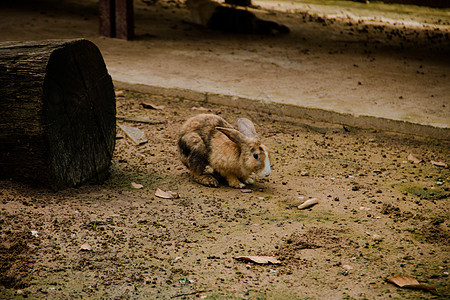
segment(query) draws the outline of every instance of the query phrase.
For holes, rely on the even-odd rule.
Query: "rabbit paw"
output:
[[[227,178],[228,183],[230,187],[236,188],[240,188],[240,189],[245,187],[245,184],[239,181],[239,179],[233,177],[231,178]]]
[[[211,175],[209,174],[205,174],[194,177],[194,179],[195,181],[203,185],[210,187],[218,187],[219,185],[218,181]]]
[[[242,189],[246,187],[247,186],[243,183],[238,183],[240,184],[230,184],[231,187],[238,189]]]
[[[254,184],[255,182],[256,181],[252,178],[249,178],[244,181],[246,184]]]

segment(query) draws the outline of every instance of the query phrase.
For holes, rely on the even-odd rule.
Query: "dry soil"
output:
[[[110,179],[103,184],[55,192],[10,181],[0,181],[1,213],[1,298],[64,299],[70,298],[125,299],[436,299],[449,296],[448,263],[449,239],[449,169],[433,165],[431,161],[448,163],[449,142],[383,132],[368,131],[270,114],[256,113],[251,107],[233,108],[198,103],[183,99],[120,90],[117,99],[118,115],[128,118],[144,118],[156,124],[146,124],[118,120],[118,124],[139,127],[146,135],[149,142],[137,147],[119,130]],[[205,111],[219,114],[234,124],[240,116],[250,118],[272,152],[273,173],[268,179],[258,179],[249,193],[223,186],[219,188],[204,187],[192,181],[187,171],[177,158],[176,143],[177,130],[186,118]],[[396,274],[408,274],[436,288],[440,297],[428,292],[402,289],[384,281]],[[275,256],[282,263],[274,265],[259,265],[234,259],[243,255]],[[162,199],[154,195],[157,188],[178,192],[178,199]],[[301,211],[296,207],[309,198],[317,198],[320,204]],[[143,109],[143,102],[165,107],[158,110]],[[406,159],[410,153],[424,162],[414,164]],[[132,188],[132,182],[144,185],[141,189]],[[81,250],[87,243],[91,250]]]
[[[139,127],[146,135],[148,143],[136,147],[118,128],[117,145],[109,179],[104,183],[56,192],[7,180],[0,180],[0,298],[62,299],[75,298],[116,299],[440,299],[449,297],[449,168],[434,166],[431,161],[449,163],[450,141],[347,127],[285,116],[280,110],[263,114],[248,102],[232,107],[195,102],[191,99],[117,90],[117,110],[120,117],[153,119],[155,125],[118,120],[118,124]],[[0,12],[0,37],[2,41],[86,37],[99,45],[113,78],[138,82],[147,76],[154,79],[153,84],[168,87],[175,81],[205,92],[231,92],[234,86],[247,87],[254,97],[273,97],[275,91],[290,90],[283,85],[283,78],[301,78],[295,88],[303,99],[314,101],[351,101],[340,105],[346,113],[367,97],[388,112],[399,111],[398,100],[423,99],[423,114],[410,116],[407,106],[401,106],[407,119],[419,118],[426,123],[445,124],[448,120],[448,19],[433,10],[415,23],[364,20],[349,16],[323,17],[326,7],[312,5],[300,11],[287,7],[279,11],[262,11],[264,17],[279,20],[292,28],[292,34],[285,36],[256,37],[221,34],[191,25],[184,3],[175,1],[137,2],[137,40],[129,42],[97,37],[96,1],[64,1],[60,6],[51,1],[2,1]],[[177,158],[176,145],[177,130],[188,117],[206,111],[219,114],[234,124],[241,116],[253,120],[264,142],[272,151],[273,173],[268,179],[258,179],[249,193],[223,186],[217,189],[200,186],[191,180],[187,171]],[[425,291],[401,289],[385,281],[389,276],[405,273],[436,288],[438,295]],[[281,264],[261,265],[234,259],[243,255],[275,256]],[[157,188],[178,192],[178,199],[162,199],[154,195]],[[301,211],[296,207],[309,198],[317,198],[320,204]],[[158,110],[143,109],[142,101],[165,107]],[[410,153],[423,162],[417,163],[407,161]],[[141,189],[132,188],[132,182],[144,185]],[[141,67],[150,61],[147,69]]]

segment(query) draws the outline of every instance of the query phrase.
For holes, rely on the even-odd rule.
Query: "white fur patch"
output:
[[[269,156],[268,151],[264,149],[266,157],[265,158],[264,164],[264,168],[260,173],[256,174],[261,177],[265,177],[271,174],[271,168]]]

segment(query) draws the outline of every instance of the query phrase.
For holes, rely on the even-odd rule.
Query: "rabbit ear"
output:
[[[244,136],[238,131],[234,129],[221,127],[216,127],[216,129],[226,135],[230,140],[239,145],[241,145],[244,141]]]
[[[246,118],[242,118],[238,120],[238,126],[239,130],[244,136],[249,137],[256,137],[258,136],[255,129],[254,124],[248,119]]]

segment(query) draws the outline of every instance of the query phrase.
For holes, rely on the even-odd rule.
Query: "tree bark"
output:
[[[0,43],[0,177],[32,182],[58,189],[77,186],[90,181],[103,180],[108,173],[115,145],[116,126],[115,115],[116,114],[114,88],[99,49],[90,41],[84,40],[56,41],[49,41]]]

